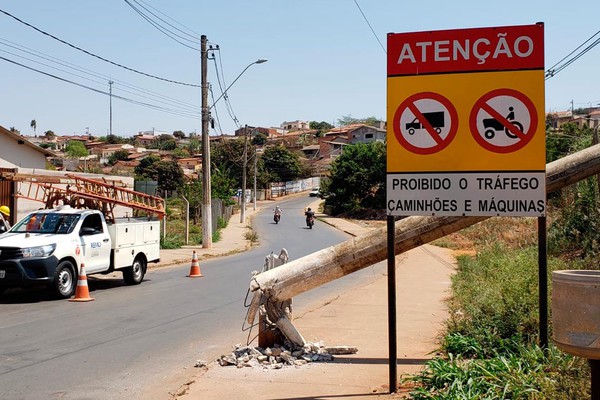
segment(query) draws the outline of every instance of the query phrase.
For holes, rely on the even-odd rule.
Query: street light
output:
[[[203,248],[212,248],[212,217],[211,194],[211,182],[210,151],[209,134],[208,130],[210,117],[210,111],[250,66],[266,62],[268,60],[260,59],[248,65],[223,92],[213,103],[212,106],[208,107],[208,97],[207,64],[208,57],[207,46],[207,39],[206,35],[201,35],[201,75],[202,119],[202,184],[203,188],[202,217],[202,244]]]
[[[221,98],[224,97],[227,92],[233,85],[244,73],[251,66],[255,64],[261,64],[266,62],[269,60],[263,59],[258,59],[258,60],[252,63],[245,67],[242,71],[234,80],[223,92],[218,98],[214,101],[212,106],[210,106],[209,110],[212,109]]]

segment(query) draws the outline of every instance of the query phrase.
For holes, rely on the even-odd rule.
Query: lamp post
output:
[[[261,64],[266,62],[269,60],[263,59],[258,59],[258,60],[252,63],[245,67],[242,71],[234,80],[223,92],[213,103],[210,107],[209,110],[213,108],[220,99],[225,96],[227,92],[244,73],[250,67],[255,64]]]
[[[209,108],[208,105],[207,61],[208,60],[207,43],[207,36],[201,35],[201,79],[202,101],[202,178],[203,193],[202,214],[202,238],[203,248],[212,248],[212,221],[211,196],[210,148],[208,130],[210,115],[210,111],[244,73],[251,65],[265,63],[267,59],[259,59],[245,67],[241,72],[234,80],[213,103]]]

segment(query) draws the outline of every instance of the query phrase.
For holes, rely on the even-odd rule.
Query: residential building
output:
[[[288,131],[306,130],[310,129],[308,121],[294,120],[296,121],[285,121],[281,123],[280,127]]]
[[[31,142],[17,133],[0,126],[0,147],[2,150],[0,154],[0,167],[20,166],[21,167],[42,169],[46,169],[46,157],[52,157],[57,155],[53,152],[42,148]]]

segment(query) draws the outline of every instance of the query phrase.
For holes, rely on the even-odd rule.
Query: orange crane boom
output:
[[[14,196],[44,203],[46,208],[53,208],[61,204],[69,205],[75,208],[83,208],[96,209],[103,212],[107,220],[114,222],[114,208],[119,205],[130,208],[137,212],[145,213],[149,216],[163,217],[165,213],[165,204],[162,198],[131,190],[117,184],[118,181],[99,180],[81,177],[74,174],[67,174],[63,176],[22,174],[9,172],[0,173],[0,177],[5,180],[30,183],[26,193],[19,192]]]

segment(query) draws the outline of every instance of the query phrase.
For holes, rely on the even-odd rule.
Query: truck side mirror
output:
[[[92,235],[96,233],[96,229],[92,227],[81,227],[79,235],[81,236]]]

